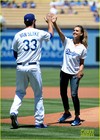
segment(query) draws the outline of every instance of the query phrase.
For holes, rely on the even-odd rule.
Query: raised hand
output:
[[[45,18],[44,18],[47,23],[50,21],[51,21],[53,15],[50,13],[48,13]]]
[[[53,24],[54,23],[57,21],[57,15],[54,15],[53,13],[52,18],[51,20]]]

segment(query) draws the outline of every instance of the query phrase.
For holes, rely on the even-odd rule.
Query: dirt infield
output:
[[[99,88],[93,87],[88,87],[90,88],[86,87],[87,88],[83,87],[80,87],[79,90],[79,98],[99,98]],[[59,87],[43,87],[43,97],[46,98],[51,98],[55,99],[56,98],[60,98]],[[2,87],[1,90],[1,98],[7,99],[12,98],[13,98],[15,94],[15,89],[16,91],[15,87]],[[32,91],[31,87],[28,87],[26,96],[24,97],[26,98],[30,98],[34,97],[33,91]],[[70,89],[68,89],[68,95],[70,98]]]
[[[82,126],[80,127],[98,127],[100,126],[99,123],[99,117],[100,119],[99,115],[100,115],[99,113],[100,107],[94,107],[96,108],[82,109],[81,110],[81,116],[80,114],[81,122],[82,122],[80,126],[78,127]],[[64,123],[59,124],[58,122],[59,116],[60,118],[63,112],[50,114],[46,114],[45,116],[44,123],[48,124],[46,125],[55,126],[53,125],[60,126],[70,126],[70,124],[74,118],[74,111],[71,111],[72,117],[73,118],[71,118]],[[98,98],[100,97],[99,94],[100,89],[91,87],[92,88],[80,88],[79,91],[79,98]],[[43,90],[43,94],[44,98],[60,98],[59,89],[59,87],[44,87]],[[6,99],[13,98],[15,94],[15,87],[9,87],[11,88],[6,87],[2,87],[1,90],[1,98]],[[34,124],[34,117],[32,116],[29,116],[25,117],[18,117],[19,124],[26,125],[30,125]],[[26,98],[32,98],[34,97],[32,89],[30,87],[27,89],[27,93],[25,97]],[[11,122],[9,118],[7,119],[2,119],[1,122],[4,123],[9,123]],[[68,95],[70,99],[70,89],[68,89]]]

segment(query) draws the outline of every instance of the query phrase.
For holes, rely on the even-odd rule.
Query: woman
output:
[[[80,120],[80,116],[79,118],[80,112],[80,104],[78,96],[78,89],[80,80],[83,76],[84,62],[85,57],[86,59],[87,49],[87,34],[84,30],[82,26],[80,25],[75,26],[73,32],[73,39],[68,38],[63,34],[61,30],[58,26],[56,22],[58,16],[54,15],[52,17],[52,22],[60,37],[63,45],[64,47],[63,62],[60,74],[60,93],[62,100],[64,109],[64,113],[62,117],[59,119],[59,123],[61,123],[65,121],[67,119],[71,117],[71,114],[69,110],[69,104],[68,100],[67,91],[69,81],[70,81],[71,95],[75,111],[75,118],[73,122],[70,124],[73,126],[79,125],[81,121]]]

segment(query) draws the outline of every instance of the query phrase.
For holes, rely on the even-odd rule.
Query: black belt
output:
[[[33,65],[37,64],[37,62],[29,62],[28,65]],[[24,63],[17,63],[17,65],[24,65]]]

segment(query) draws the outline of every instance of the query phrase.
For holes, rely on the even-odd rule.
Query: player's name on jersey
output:
[[[26,32],[28,33],[25,32],[23,33],[20,34],[21,39],[22,37],[31,36],[38,36],[40,34],[37,32]]]

